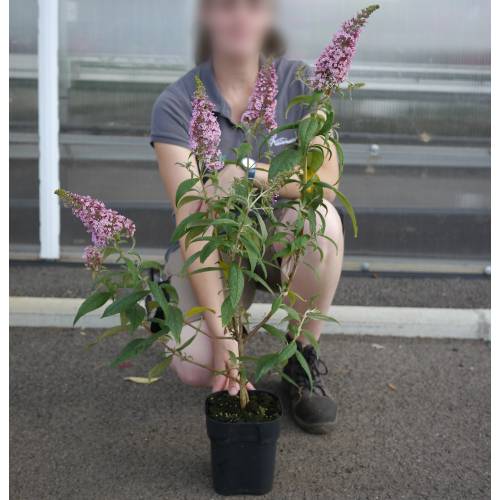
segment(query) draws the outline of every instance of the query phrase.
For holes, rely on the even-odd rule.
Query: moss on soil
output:
[[[240,406],[239,396],[232,396],[225,392],[213,394],[207,398],[207,408],[208,416],[215,420],[228,423],[245,422],[267,422],[275,420],[281,416],[281,406],[278,398],[268,393],[256,391],[249,391],[250,400],[246,408],[243,411]]]

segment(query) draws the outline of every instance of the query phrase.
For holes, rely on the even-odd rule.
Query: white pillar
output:
[[[39,211],[40,233],[40,259],[58,259],[60,255],[60,214],[59,201],[54,191],[59,188],[59,104],[58,87],[59,83],[58,74],[58,35],[59,9],[58,0],[38,0],[39,15],[38,34],[38,81],[39,177]]]

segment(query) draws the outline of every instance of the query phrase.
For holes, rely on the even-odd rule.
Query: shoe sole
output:
[[[305,432],[310,434],[323,435],[331,433],[334,429],[337,421],[337,417],[334,422],[314,424],[307,423],[302,420],[298,417],[293,414],[293,411],[291,411],[292,417],[297,426],[301,428]]]

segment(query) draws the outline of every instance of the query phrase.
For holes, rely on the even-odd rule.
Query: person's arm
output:
[[[317,172],[317,174],[321,181],[333,185],[338,189],[340,170],[337,156],[335,148],[333,144],[331,144],[332,156],[325,155],[325,160],[322,166]],[[256,184],[263,187],[268,184],[268,176],[269,164],[258,163],[255,179]],[[300,192],[297,183],[288,183],[280,191],[280,195],[285,198],[292,199],[300,198]],[[333,202],[335,198],[335,193],[329,189],[324,189],[324,198],[331,202]],[[316,138],[313,142],[313,144],[323,144],[322,138]]]
[[[220,315],[221,308],[224,298],[223,285],[220,273],[216,271],[194,273],[203,268],[218,267],[219,255],[215,252],[202,264],[198,259],[189,267],[189,277],[199,305],[210,309],[215,312],[208,311],[204,313],[205,322],[211,336],[216,339],[225,335]],[[161,177],[168,197],[175,212],[177,225],[188,216],[200,209],[200,201],[195,201],[188,203],[177,209],[175,205],[176,193],[179,184],[185,180],[191,178],[189,171],[180,164],[189,162],[190,152],[187,148],[174,145],[159,143],[155,143],[155,149]],[[218,340],[214,342],[214,369],[223,370],[228,361],[228,349],[237,354],[237,343],[228,337],[228,341]],[[180,242],[182,254],[185,260],[203,248],[206,242],[193,242],[186,247],[184,237]],[[229,386],[230,392],[238,391],[238,386],[227,382],[226,377],[216,377],[214,384],[214,390],[221,390]],[[197,188],[201,191],[201,183]]]

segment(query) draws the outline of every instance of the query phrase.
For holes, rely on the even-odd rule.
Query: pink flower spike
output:
[[[254,123],[261,119],[264,126],[269,132],[277,127],[276,116],[277,97],[278,91],[278,79],[274,62],[270,61],[263,65],[259,72],[254,90],[249,100],[247,110],[242,117],[242,122],[248,124]]]
[[[335,35],[330,44],[326,47],[316,63],[315,68],[314,75],[311,80],[311,84],[314,90],[330,94],[334,88],[346,80],[355,53],[356,47],[361,31],[371,14],[380,7],[377,5],[371,5],[357,14],[357,16],[343,23],[342,27]]]
[[[63,201],[67,206],[71,207],[73,213],[83,224],[87,231],[91,236],[93,247],[86,248],[85,258],[89,257],[93,261],[97,258],[95,250],[88,250],[93,248],[100,249],[105,247],[116,238],[120,236],[127,238],[133,238],[136,228],[134,222],[114,210],[108,208],[100,201],[88,196],[84,196],[60,189],[55,192]]]
[[[83,257],[86,267],[91,270],[96,272],[100,270],[102,266],[103,262],[103,256],[101,250],[96,247],[90,246],[85,249]]]
[[[213,103],[208,99],[205,88],[200,78],[196,76],[196,90],[192,102],[192,115],[189,128],[190,147],[199,162],[209,171],[216,171],[223,168],[224,164],[221,158],[222,155],[220,150],[221,130],[217,118],[214,113],[215,107]]]

